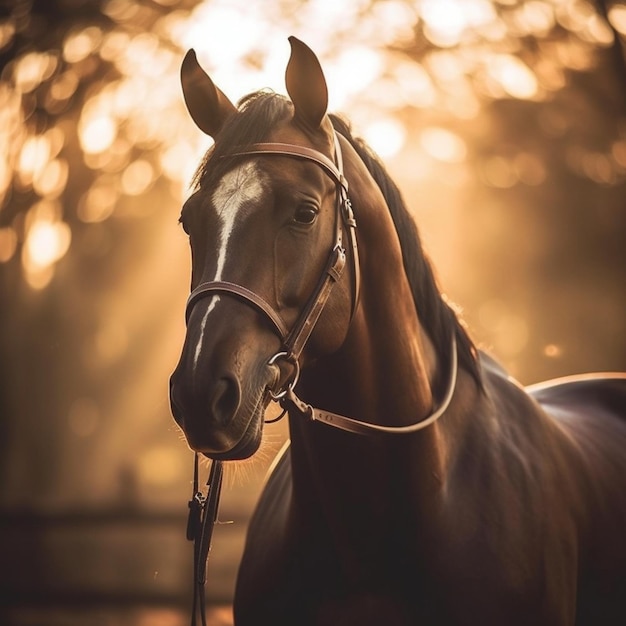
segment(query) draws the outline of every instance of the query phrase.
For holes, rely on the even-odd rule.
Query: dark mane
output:
[[[470,373],[480,388],[482,388],[482,380],[477,358],[477,350],[455,312],[445,300],[438,287],[432,267],[423,249],[416,225],[405,204],[399,189],[392,180],[377,157],[362,140],[353,136],[349,124],[343,119],[331,113],[330,117],[335,129],[348,140],[366,166],[382,192],[393,220],[401,244],[404,266],[421,322],[433,342],[438,355],[447,364],[452,333],[456,336],[459,364]]]
[[[331,120],[336,130],[348,140],[364,163],[383,193],[400,240],[405,269],[421,321],[432,340],[439,357],[446,364],[448,360],[451,336],[456,335],[459,363],[470,374],[481,388],[482,384],[476,349],[455,313],[443,298],[438,288],[432,268],[423,250],[415,223],[407,209],[400,192],[378,159],[362,140],[353,137],[349,124],[338,116],[330,115]],[[216,138],[214,146],[208,151],[196,173],[193,182],[195,187],[203,187],[220,178],[231,166],[234,157],[228,158],[234,146],[245,148],[254,143],[264,141],[273,127],[291,114],[292,106],[288,99],[271,91],[259,91],[246,96],[239,102],[238,113],[229,119]]]

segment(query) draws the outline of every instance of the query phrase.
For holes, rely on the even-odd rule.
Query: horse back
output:
[[[580,484],[585,521],[581,539],[583,543],[579,566],[577,625],[619,623],[617,616],[623,617],[626,606],[626,486],[626,375],[613,374],[609,375],[588,375],[564,378],[529,387],[527,391],[554,420],[571,442],[577,461],[572,467],[572,478]]]
[[[599,489],[604,482],[614,477],[620,477],[622,481],[626,478],[626,375],[618,374],[569,376],[568,377],[527,387],[526,391],[543,409],[571,442],[573,448],[579,452],[585,470],[590,473],[589,478]],[[615,484],[615,494],[621,493],[621,484]],[[619,498],[620,504],[626,503],[626,498]]]

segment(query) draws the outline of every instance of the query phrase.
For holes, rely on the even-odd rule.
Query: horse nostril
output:
[[[241,395],[239,384],[236,378],[232,377],[222,377],[215,384],[210,400],[210,407],[212,414],[216,420],[224,424],[228,423],[235,415],[240,405]]]

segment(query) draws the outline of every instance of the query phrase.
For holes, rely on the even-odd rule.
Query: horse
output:
[[[293,37],[285,77],[288,97],[264,90],[246,96],[235,106],[202,69],[191,49],[180,67],[184,100],[196,126],[215,140],[195,175],[193,191],[179,217],[190,239],[192,259],[191,293],[186,308],[187,328],[181,356],[170,380],[171,410],[191,449],[217,462],[248,458],[259,448],[268,403],[278,401],[289,419],[289,442],[272,469],[251,519],[236,584],[233,611],[236,625],[302,625],[567,626],[617,626],[626,622],[626,375],[620,373],[573,376],[524,389],[488,353],[478,350],[461,320],[442,294],[402,195],[378,158],[342,118],[328,113],[328,89],[318,57],[307,45]]]

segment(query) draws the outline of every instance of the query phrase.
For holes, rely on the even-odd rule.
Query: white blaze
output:
[[[228,246],[235,224],[246,218],[254,206],[253,201],[260,199],[263,192],[263,180],[262,173],[254,162],[248,162],[234,168],[223,177],[212,195],[212,203],[216,211],[219,223],[218,247],[219,245],[216,271],[213,281],[220,281],[229,251]],[[200,334],[194,355],[194,370],[200,355],[207,319],[219,301],[221,297],[214,295],[201,322],[200,329]]]

